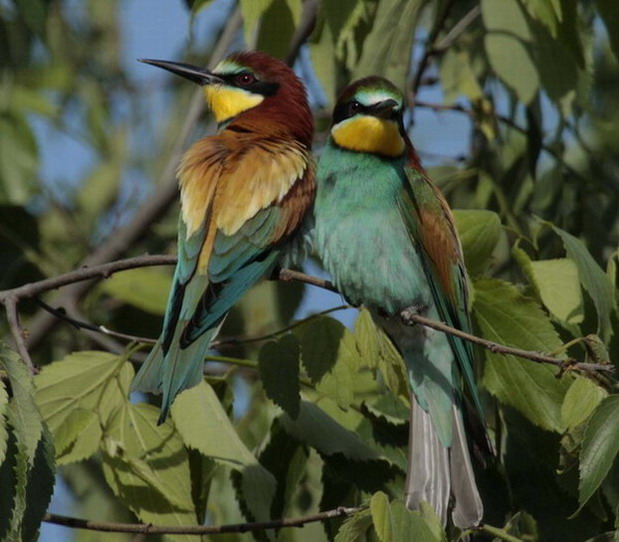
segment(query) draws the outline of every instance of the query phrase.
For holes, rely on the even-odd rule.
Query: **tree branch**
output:
[[[504,355],[512,355],[532,361],[536,363],[544,363],[551,364],[563,370],[567,368],[572,368],[590,372],[600,371],[612,373],[614,369],[612,365],[578,362],[573,358],[569,358],[565,360],[560,360],[543,353],[515,348],[484,339],[449,326],[441,322],[429,319],[416,313],[416,307],[410,307],[401,312],[401,319],[405,324],[410,326],[418,324],[458,337],[483,347],[494,353],[498,353]]]
[[[291,39],[289,47],[289,52],[285,60],[288,65],[292,66],[297,58],[300,48],[312,32],[315,26],[319,3],[318,0],[305,0],[303,4],[303,10],[300,22],[296,30]]]
[[[17,306],[19,298],[14,295],[9,295],[1,301],[4,303],[7,316],[8,323],[19,354],[24,362],[28,370],[32,375],[36,374],[36,369],[29,354],[24,337],[24,332],[20,324]]]
[[[0,291],[0,301],[6,305],[7,299],[13,297],[19,300],[32,298],[51,290],[96,278],[101,279],[107,278],[116,272],[134,268],[163,265],[174,265],[177,260],[175,256],[161,255],[145,255],[117,261],[84,267],[49,279],[45,279],[8,290]]]
[[[191,535],[239,533],[277,529],[288,527],[302,527],[308,523],[320,522],[339,517],[347,517],[363,509],[363,507],[339,507],[335,509],[303,517],[270,521],[214,526],[163,526],[148,524],[139,524],[104,522],[99,522],[53,514],[46,514],[44,521],[50,523],[67,527],[106,532],[139,533],[144,534],[184,534]]]
[[[22,337],[22,348],[27,353],[23,341],[23,333],[16,319],[16,305],[21,300],[36,297],[49,290],[94,278],[106,278],[116,272],[139,267],[176,264],[175,256],[157,255],[146,255],[80,269],[54,277],[0,292],[0,302],[4,303],[9,316],[9,309],[13,310],[11,318],[13,334]],[[538,363],[546,363],[554,365],[562,370],[575,369],[590,373],[602,372],[610,375],[615,371],[612,365],[579,362],[572,358],[560,360],[550,355],[538,352],[524,350],[490,341],[467,333],[441,322],[432,320],[417,314],[412,306],[401,312],[402,321],[408,325],[420,324],[452,335],[477,344],[495,353],[506,355],[512,355]],[[276,279],[283,281],[295,281],[319,287],[330,291],[338,292],[330,281],[311,276],[289,269],[280,269]]]

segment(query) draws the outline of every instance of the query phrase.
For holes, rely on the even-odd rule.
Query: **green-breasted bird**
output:
[[[343,91],[334,110],[330,134],[318,164],[314,240],[317,251],[337,287],[351,303],[365,305],[394,342],[404,358],[411,390],[411,421],[406,499],[408,508],[417,509],[421,500],[430,502],[445,525],[450,498],[454,497],[453,522],[461,528],[479,524],[483,514],[483,508],[473,473],[462,416],[462,379],[466,383],[480,412],[480,405],[472,368],[473,354],[470,343],[419,325],[411,327],[401,323],[399,312],[412,306],[421,314],[466,331],[471,328],[468,306],[468,287],[461,246],[450,209],[442,194],[429,180],[403,127],[404,96],[391,82],[379,77],[368,77],[352,84]]]
[[[203,376],[203,362],[211,342],[233,304],[260,278],[271,272],[297,233],[305,215],[312,203],[315,190],[313,159],[311,155],[313,121],[304,86],[291,69],[282,62],[261,52],[244,52],[235,54],[222,61],[212,72],[182,63],[154,60],[142,61],[177,74],[203,86],[205,97],[219,126],[218,134],[199,139],[183,156],[178,171],[181,201],[178,242],[178,261],[160,338],[134,380],[133,389],[163,393],[160,422],[165,420],[172,401],[179,392],[199,383]]]

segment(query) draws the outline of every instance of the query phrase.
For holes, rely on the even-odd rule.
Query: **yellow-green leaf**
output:
[[[163,315],[166,309],[171,283],[171,276],[168,272],[151,268],[140,268],[117,273],[103,283],[101,288],[108,294],[124,302],[156,315]]]
[[[502,231],[500,220],[497,214],[491,211],[483,210],[459,210],[454,212],[454,217],[463,247],[464,256],[467,269],[472,276],[482,274],[491,262],[491,256],[499,240]]]
[[[511,284],[493,279],[481,279],[474,283],[475,292],[474,315],[484,338],[498,343],[523,349],[537,351],[554,351],[562,345],[559,337],[548,318],[534,300],[525,297]],[[559,380],[555,377],[556,369],[546,364],[539,364],[510,355],[507,356],[486,351],[486,361],[483,381],[486,388],[502,401],[518,409],[534,423],[545,429],[560,432],[562,428],[560,409],[572,378],[567,375]]]
[[[606,391],[587,378],[578,376],[574,381],[566,393],[561,410],[561,414],[562,422],[566,429],[571,430],[585,421],[591,414],[598,405],[608,394]]]

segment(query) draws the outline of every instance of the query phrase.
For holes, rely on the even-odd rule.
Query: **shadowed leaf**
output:
[[[298,338],[291,334],[286,334],[277,341],[267,342],[261,349],[259,354],[258,367],[261,380],[267,396],[289,414],[293,419],[297,417],[299,412],[300,391],[299,376],[299,360],[300,350]]]
[[[587,425],[580,455],[580,471],[579,500],[582,507],[589,500],[605,478],[619,453],[619,396],[606,397],[597,407]]]

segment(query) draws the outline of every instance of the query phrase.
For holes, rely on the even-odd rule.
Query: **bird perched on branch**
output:
[[[453,522],[461,528],[479,524],[483,514],[483,507],[476,485],[463,424],[461,379],[465,382],[480,412],[480,405],[472,368],[473,355],[470,342],[418,325],[409,328],[400,320],[399,312],[413,306],[416,312],[466,331],[471,327],[468,309],[467,277],[460,243],[449,206],[440,192],[429,180],[403,127],[404,96],[391,82],[379,77],[368,77],[352,84],[343,91],[334,109],[330,134],[318,164],[314,239],[318,253],[340,292],[353,304],[364,304],[397,346],[405,362],[411,393],[411,407],[408,474],[406,485],[406,505],[415,510],[422,500],[429,502],[445,525],[450,498],[454,497]]]
[[[232,305],[259,279],[272,271],[299,227],[314,198],[315,188],[311,148],[313,121],[304,86],[291,69],[279,60],[258,52],[241,52],[226,58],[211,72],[183,63],[156,60],[141,60],[188,79],[204,87],[204,95],[219,126],[217,134],[198,140],[183,156],[178,169],[181,201],[178,241],[178,260],[160,338],[136,376],[132,389],[163,394],[159,423],[163,422],[176,395],[184,389],[197,385],[202,378],[204,357]]]

